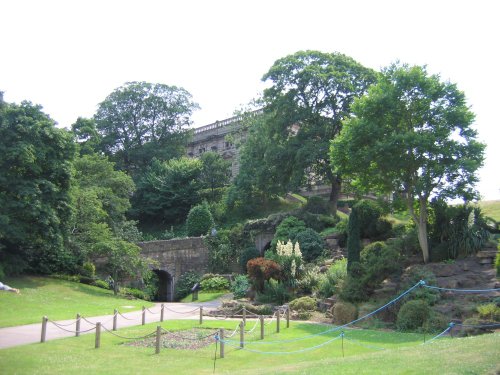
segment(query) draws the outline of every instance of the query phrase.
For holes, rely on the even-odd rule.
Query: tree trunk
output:
[[[427,220],[428,216],[427,209],[427,199],[423,197],[419,197],[419,216],[417,217],[414,210],[413,205],[413,201],[409,195],[407,201],[407,206],[411,216],[415,223],[417,227],[418,233],[418,239],[422,252],[424,264],[429,262],[429,250],[427,230]]]
[[[332,215],[336,215],[337,209],[337,205],[341,191],[341,185],[342,181],[340,177],[338,175],[334,175],[332,179],[331,180],[331,190],[329,199],[331,208]]]

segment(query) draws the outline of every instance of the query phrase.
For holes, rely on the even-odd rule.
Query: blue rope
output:
[[[492,324],[477,325],[473,325],[457,323],[454,325],[465,327],[479,328],[496,327],[500,327],[500,323]]]
[[[421,344],[422,345],[428,344],[429,343],[439,338],[444,335],[452,329],[454,325],[453,323],[449,323],[451,324],[442,332],[437,335],[426,342]]]
[[[233,346],[239,349],[245,350],[253,353],[262,354],[282,355],[287,354],[294,354],[301,353],[317,349],[322,347],[332,342],[341,338],[343,336],[339,335],[321,344],[315,346],[302,349],[294,351],[283,352],[271,351],[261,351],[245,348],[246,347],[241,348],[237,345],[231,344],[232,343],[225,341],[227,340],[220,340],[220,337],[218,340],[223,343],[227,343],[228,345]]]
[[[449,291],[461,293],[486,293],[498,291],[500,292],[500,288],[482,289],[461,289],[447,288],[443,288],[435,286],[425,285],[426,284],[422,285],[426,288],[444,291]]]

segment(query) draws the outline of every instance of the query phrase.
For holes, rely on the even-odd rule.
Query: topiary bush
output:
[[[321,256],[325,245],[322,237],[317,232],[312,229],[306,227],[306,229],[298,233],[295,237],[294,241],[299,243],[303,258],[306,262],[310,262]]]
[[[342,325],[350,322],[358,318],[358,314],[357,307],[353,304],[348,302],[340,301],[335,304],[332,308],[333,323],[338,325]]]
[[[188,214],[186,222],[187,231],[187,235],[191,237],[198,236],[206,235],[214,226],[214,221],[207,204],[206,203],[192,207]]]
[[[208,278],[204,278],[200,283],[201,290],[206,291],[221,291],[228,290],[230,286],[230,285],[229,281],[225,278],[221,276],[213,276]]]
[[[297,311],[315,311],[317,307],[317,303],[316,299],[308,296],[304,296],[293,300],[289,303],[289,306],[292,310]]]
[[[175,300],[180,300],[185,297],[189,295],[193,286],[201,280],[200,275],[192,271],[189,271],[182,274],[176,284],[175,291]]]
[[[368,245],[360,252],[360,258],[364,273],[362,279],[364,285],[368,292],[370,292],[379,287],[380,283],[394,272],[401,270],[402,267],[399,261],[399,255],[393,248],[389,247],[383,242],[375,242]]]
[[[407,331],[422,331],[424,328],[426,323],[431,316],[431,309],[429,305],[426,301],[422,300],[412,300],[403,304],[397,316],[396,327],[397,325],[398,330],[406,332]]]
[[[90,278],[94,278],[96,269],[94,264],[91,262],[87,262],[84,262],[81,268],[80,272],[82,276],[85,276]]]
[[[230,289],[233,294],[235,299],[238,299],[246,297],[248,289],[249,289],[250,285],[250,283],[247,276],[245,275],[239,275],[235,276],[234,280],[231,284],[231,289]]]

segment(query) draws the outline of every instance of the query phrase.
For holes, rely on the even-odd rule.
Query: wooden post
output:
[[[46,334],[48,318],[45,315],[42,319],[42,323],[41,338],[41,343],[44,343],[46,340]]]
[[[163,322],[164,318],[164,304],[161,304],[161,311],[160,318],[160,322]]]
[[[342,350],[342,355],[344,359],[344,332],[341,332]]]
[[[244,326],[246,326],[246,309],[247,308],[243,307],[243,311],[242,316]]]
[[[240,323],[240,348],[243,348],[244,346],[244,336],[245,330],[244,323],[242,320]]]
[[[144,305],[142,308],[142,325],[145,325],[145,319],[146,309]]]
[[[199,317],[199,324],[202,325],[203,321],[203,308],[204,307],[200,306]]]
[[[77,338],[80,334],[80,331],[81,317],[79,313],[76,316],[76,324],[75,335]]]
[[[286,315],[286,320],[287,322],[286,327],[289,328],[290,322],[290,310],[289,306],[287,306]]]
[[[161,326],[157,326],[156,335],[156,349],[155,353],[158,354],[160,353],[161,335]]]
[[[277,314],[276,319],[277,317],[276,325],[277,323],[276,328],[276,332],[279,333],[280,331],[280,310],[277,310]]]
[[[224,358],[224,340],[225,330],[222,328],[221,327],[219,336],[220,340],[220,358]]]
[[[262,315],[259,317],[260,321],[260,337],[262,341],[264,338],[264,317]]]
[[[111,330],[116,331],[117,329],[117,322],[118,310],[116,309],[114,309],[113,324],[113,329]]]
[[[100,348],[100,341],[101,327],[101,323],[97,321],[96,326],[95,344],[95,349]]]

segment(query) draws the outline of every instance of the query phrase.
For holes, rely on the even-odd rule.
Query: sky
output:
[[[397,61],[414,65],[426,65],[429,72],[457,85],[465,94],[476,117],[475,126],[479,139],[487,144],[485,165],[479,172],[480,181],[478,188],[484,200],[500,199],[500,151],[497,109],[500,78],[497,70],[500,65],[500,3],[495,0],[349,0],[309,0],[305,1],[285,0],[176,0],[135,0],[0,0],[0,91],[4,91],[4,101],[18,103],[25,99],[41,105],[60,126],[69,127],[80,117],[91,117],[99,104],[116,88],[129,81],[144,81],[184,87],[201,107],[192,117],[195,128],[230,117],[235,111],[259,95],[266,84],[260,80],[276,60],[301,50],[318,50],[324,52],[339,52],[350,56],[365,66],[378,70]]]

